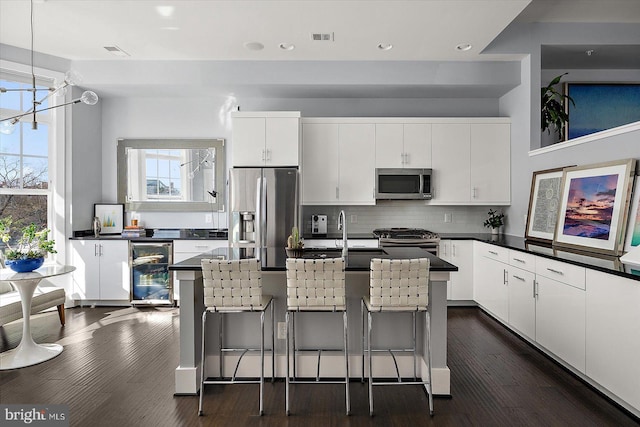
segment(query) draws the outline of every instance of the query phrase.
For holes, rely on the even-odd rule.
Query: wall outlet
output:
[[[205,214],[205,223],[211,223],[213,222],[212,218],[212,214]]]
[[[350,216],[350,223],[355,224],[353,223],[357,223],[357,215],[353,214],[351,215]]]
[[[451,223],[452,221],[452,214],[450,213],[445,213],[444,216],[444,222],[447,223]]]
[[[277,325],[277,338],[280,339],[286,339],[286,333],[287,331],[286,326],[286,322],[278,322]]]

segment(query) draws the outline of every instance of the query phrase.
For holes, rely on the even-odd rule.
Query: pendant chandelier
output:
[[[34,70],[34,33],[33,0],[30,0],[30,24],[31,46],[30,52],[31,56],[31,80],[32,86],[29,88],[6,88],[0,87],[0,94],[13,91],[23,91],[32,93],[32,104],[31,108],[19,114],[10,117],[0,118],[0,133],[7,134],[12,134],[15,130],[16,125],[23,117],[32,115],[32,129],[37,130],[38,126],[37,117],[37,113],[68,105],[76,104],[81,102],[88,105],[95,105],[98,101],[98,97],[96,93],[92,91],[84,91],[80,97],[65,103],[54,105],[44,108],[39,108],[42,103],[55,95],[63,95],[66,91],[66,86],[74,86],[80,82],[80,78],[78,74],[72,71],[68,71],[65,75],[63,82],[50,88],[37,88]],[[48,93],[43,97],[38,99],[37,94],[40,90]]]

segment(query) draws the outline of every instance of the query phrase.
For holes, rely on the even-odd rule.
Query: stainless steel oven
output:
[[[438,256],[440,238],[438,234],[427,230],[415,228],[387,228],[385,229],[375,229],[373,232],[374,236],[379,237],[380,247],[394,247],[403,246],[420,247],[433,254]]]

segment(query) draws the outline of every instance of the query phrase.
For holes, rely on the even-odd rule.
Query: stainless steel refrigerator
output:
[[[298,168],[231,168],[229,176],[229,202],[230,207],[229,236],[230,246],[236,248],[285,248],[292,228],[298,225]]]

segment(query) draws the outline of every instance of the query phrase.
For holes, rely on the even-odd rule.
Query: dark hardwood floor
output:
[[[367,386],[357,381],[351,384],[352,416],[344,415],[344,393],[341,385],[293,385],[292,416],[286,417],[284,409],[284,382],[265,384],[265,416],[258,417],[258,387],[253,385],[208,386],[205,392],[205,416],[197,417],[197,396],[174,396],[174,370],[178,363],[178,313],[175,308],[103,308],[67,309],[67,325],[61,328],[55,311],[33,317],[33,335],[37,342],[57,342],[64,345],[65,351],[53,360],[31,367],[0,373],[0,403],[69,404],[71,426],[239,426],[246,425],[283,426],[370,426],[638,426],[638,420],[633,418],[475,308],[449,308],[449,358],[452,398],[435,398],[435,417],[429,418],[426,394],[417,386],[375,388],[376,416],[368,417]],[[20,339],[22,322],[17,321],[0,328],[0,350],[16,347]]]

